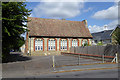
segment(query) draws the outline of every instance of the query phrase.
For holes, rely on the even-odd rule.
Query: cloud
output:
[[[83,12],[87,12],[93,10],[93,9],[94,8],[90,7],[87,9],[83,10]]]
[[[44,17],[42,16],[46,17],[59,18],[71,18],[76,16],[80,14],[81,13],[80,8],[81,10],[84,6],[84,3],[82,2],[64,2],[60,1],[62,2],[42,2],[36,6],[33,10],[32,16],[39,17]],[[52,1],[54,0],[50,0],[48,1]]]
[[[91,33],[98,32],[105,30],[104,26],[106,25],[101,26],[95,25],[91,26],[90,24],[88,27]],[[117,26],[118,22],[118,20],[115,20],[113,21],[108,24],[107,25],[107,29],[109,30],[113,29]]]
[[[115,28],[118,24],[118,19],[120,22],[120,15],[117,13],[120,13],[120,12],[117,12],[120,11],[120,10],[119,10],[118,10],[120,5],[118,2],[119,1],[120,1],[120,0],[115,0],[114,1],[114,6],[109,7],[109,8],[104,10],[98,11],[91,17],[97,19],[111,20],[113,21],[107,24],[107,29],[110,30]],[[90,26],[88,27],[91,33],[103,31],[104,29],[104,24],[103,26],[93,25],[94,26]]]
[[[28,2],[88,2],[88,0],[25,0]],[[93,2],[94,2],[94,1],[93,0]]]
[[[114,0],[115,3],[118,3],[120,0]]]
[[[86,0],[40,0],[40,2],[84,2]]]
[[[95,13],[92,17],[92,18],[99,19],[113,20],[118,19],[118,5],[114,5],[114,6],[107,8],[109,9],[99,11]]]
[[[60,1],[65,2],[116,2],[120,1],[120,0],[74,0],[76,1],[72,0],[25,0],[28,2],[62,2]]]
[[[112,22],[108,24],[108,29],[114,29],[118,24],[118,20],[116,20],[112,21]]]
[[[91,33],[103,31],[104,29],[104,27],[99,26],[95,25],[91,26],[90,24],[88,27]]]

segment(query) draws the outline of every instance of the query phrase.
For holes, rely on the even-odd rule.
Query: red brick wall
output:
[[[28,49],[28,31],[26,35],[25,47],[25,53],[27,53]]]

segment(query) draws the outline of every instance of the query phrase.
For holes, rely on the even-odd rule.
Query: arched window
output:
[[[43,50],[43,39],[36,39],[35,42],[35,51]]]
[[[49,39],[48,42],[48,50],[55,50],[56,46],[55,45],[55,39]]]
[[[76,39],[72,39],[72,47],[77,47],[78,45],[78,40]]]
[[[61,39],[60,44],[60,49],[63,50],[67,50],[67,46],[68,48],[67,44],[67,40],[65,39]]]

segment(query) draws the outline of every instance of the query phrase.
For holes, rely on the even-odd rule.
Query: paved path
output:
[[[91,65],[87,64],[89,65],[85,65],[75,66],[67,66],[56,68],[56,72],[62,72],[63,70],[63,72],[67,71],[76,70],[77,71],[78,70],[82,70],[87,69],[85,70],[90,69],[88,70],[92,69],[96,69],[101,68],[99,69],[103,68],[107,68],[105,69],[110,68],[118,68],[118,64],[97,64]]]
[[[71,72],[58,73],[52,74],[47,74],[36,76],[30,77],[33,78],[118,78],[118,69],[107,69],[103,70],[95,70],[81,71],[73,72],[75,71]]]

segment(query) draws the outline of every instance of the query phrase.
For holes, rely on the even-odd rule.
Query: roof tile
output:
[[[32,21],[28,22],[28,29],[30,30],[29,35],[30,36],[51,36],[62,37],[60,36],[65,37],[92,37],[88,29],[83,22],[79,21],[71,21],[65,20],[51,19],[37,18],[31,17],[27,17],[29,18],[27,19]]]

